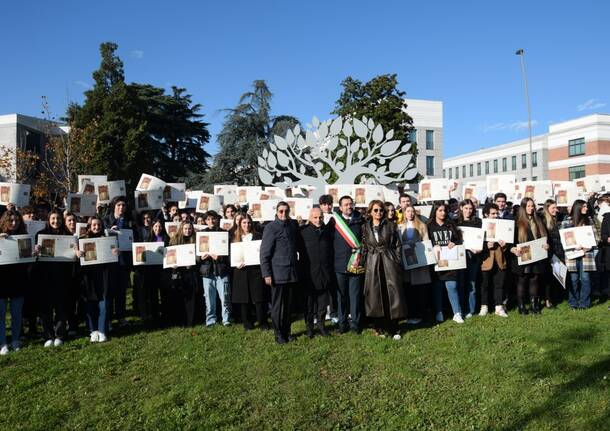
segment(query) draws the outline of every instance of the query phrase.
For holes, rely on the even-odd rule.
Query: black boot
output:
[[[529,313],[527,309],[524,305],[522,301],[521,300],[518,304],[518,308],[519,314],[524,315],[530,314]]]
[[[531,312],[534,314],[540,314],[541,312],[539,302],[539,298],[537,297],[532,297],[531,300]]]
[[[323,319],[322,321],[318,321],[318,329],[322,337],[323,336],[325,337],[330,335],[326,328]]]

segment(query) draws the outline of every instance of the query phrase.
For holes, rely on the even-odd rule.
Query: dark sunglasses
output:
[[[372,212],[377,213],[381,212],[382,213],[386,211],[383,209],[378,208],[374,208],[373,210],[372,208]]]

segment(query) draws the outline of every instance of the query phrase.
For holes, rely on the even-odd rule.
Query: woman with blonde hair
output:
[[[424,303],[425,287],[432,282],[429,266],[423,266],[403,271],[403,278],[408,317],[407,324],[419,324],[422,320],[424,308]],[[420,219],[416,212],[414,207],[409,206],[404,209],[401,223],[398,226],[402,247],[402,252],[414,256],[416,244],[422,241],[429,240],[427,227]]]

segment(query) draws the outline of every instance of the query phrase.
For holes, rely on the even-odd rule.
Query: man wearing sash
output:
[[[360,333],[361,329],[363,275],[357,271],[348,270],[348,267],[358,255],[357,251],[359,250],[362,237],[362,225],[364,221],[358,212],[354,211],[353,199],[349,196],[342,196],[339,201],[339,205],[341,214],[335,213],[334,252],[334,263],[337,282],[337,292],[339,331],[344,334],[349,330],[355,333]],[[351,317],[348,323],[348,313]]]

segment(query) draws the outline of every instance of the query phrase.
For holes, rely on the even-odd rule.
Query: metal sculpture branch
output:
[[[298,184],[323,187],[333,178],[332,184],[354,184],[358,179],[362,182],[372,181],[382,185],[408,181],[418,175],[413,155],[409,150],[411,145],[401,145],[401,140],[393,140],[395,130],[390,130],[384,133],[382,126],[365,117],[361,120],[338,118],[321,122],[315,116],[310,127],[303,135],[299,125],[288,131],[285,137],[274,135],[274,142],[269,144],[258,158],[258,171],[261,182],[266,185],[282,185],[287,187]]]

